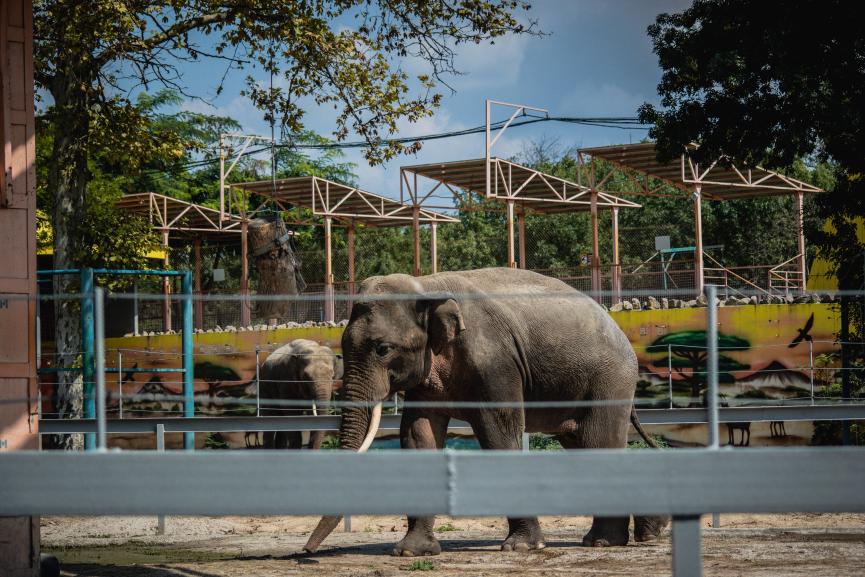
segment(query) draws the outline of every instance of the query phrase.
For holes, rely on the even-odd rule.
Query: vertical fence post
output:
[[[160,423],[156,425],[156,450],[160,452],[165,452],[165,435],[164,424]],[[166,519],[164,514],[159,514],[157,521],[157,532],[160,536],[165,534],[165,523]]]
[[[107,447],[106,436],[106,405],[105,372],[104,313],[104,294],[102,288],[94,287],[94,310],[95,356],[94,362],[96,391],[97,443],[97,451],[105,451]]]
[[[256,416],[261,416],[260,411],[260,349],[258,344],[256,344],[255,349],[255,371],[256,393]]]
[[[118,348],[117,357],[118,387],[118,402],[119,418],[122,419],[123,417],[123,392],[122,387],[123,383],[122,362],[122,353]]]
[[[718,384],[718,340],[717,317],[717,286],[708,284],[705,288],[707,300],[707,369],[708,374],[707,403],[709,438],[707,449],[712,450],[719,450],[719,433]],[[720,514],[712,512],[712,526],[717,529],[720,525]]]
[[[138,283],[137,279],[133,281],[133,335],[138,337],[139,333],[139,313],[138,290]]]
[[[94,336],[94,305],[93,300],[94,274],[92,268],[82,268],[80,272],[81,310],[82,358],[82,374],[84,402],[84,418],[95,419],[95,405],[93,392],[94,378],[93,358]],[[86,433],[85,438],[85,450],[94,450],[96,438],[93,433]]]
[[[815,392],[814,369],[813,346],[813,342],[810,340],[808,340],[809,352],[809,364],[810,384],[810,388],[811,404],[814,405],[815,401]]]
[[[530,449],[530,434],[527,432],[525,430],[522,434],[522,451],[527,453]]]
[[[672,560],[674,577],[702,577],[701,538],[700,516],[696,515],[689,516],[674,516],[672,524]]]
[[[182,296],[182,344],[184,417],[191,419],[194,415],[194,387],[193,383],[194,375],[193,350],[193,313],[192,290],[192,276],[190,271],[184,271],[181,278]],[[195,450],[195,432],[186,431],[184,435],[184,450]]]

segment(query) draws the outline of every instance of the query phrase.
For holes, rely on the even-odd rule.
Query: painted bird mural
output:
[[[814,324],[814,313],[811,313],[810,317],[806,322],[804,327],[798,330],[797,328],[798,334],[791,342],[788,346],[788,348],[794,348],[803,341],[812,342],[813,340],[812,336],[809,333],[812,328]]]

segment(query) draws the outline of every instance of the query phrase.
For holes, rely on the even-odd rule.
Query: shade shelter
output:
[[[114,205],[124,213],[146,218],[153,229],[161,232],[164,250],[164,268],[170,269],[168,247],[171,236],[191,240],[193,245],[193,294],[201,295],[201,244],[203,239],[213,243],[240,243],[243,255],[247,252],[246,244],[247,238],[246,221],[234,214],[224,213],[221,221],[219,210],[152,192],[125,194]],[[163,327],[165,331],[172,330],[170,291],[170,277],[163,277],[163,292],[166,297],[163,304]],[[203,320],[203,301],[195,298],[194,311],[194,326],[201,329]],[[241,307],[241,324],[249,324],[251,315],[248,300],[243,300]],[[248,290],[248,267],[244,258],[241,273],[241,290]]]
[[[726,157],[719,158],[710,163],[702,165],[691,158],[690,153],[697,149],[696,145],[689,146],[676,161],[660,162],[657,158],[655,143],[638,143],[579,149],[578,154],[581,162],[589,162],[593,179],[596,172],[595,160],[600,159],[620,168],[632,183],[640,189],[632,194],[655,195],[668,184],[681,192],[683,197],[691,196],[694,206],[695,246],[695,287],[698,294],[702,293],[706,277],[702,236],[702,219],[701,208],[703,199],[715,201],[785,195],[795,195],[797,200],[797,225],[798,255],[769,269],[767,291],[774,289],[787,291],[793,288],[804,290],[806,285],[805,246],[803,220],[803,194],[823,192],[819,187],[761,167],[746,167]],[[739,280],[759,290],[765,290],[740,276]],[[722,267],[723,279],[734,273]],[[612,172],[595,186],[602,187]]]
[[[519,267],[526,268],[525,243],[525,213],[530,212],[545,214],[584,211],[591,211],[592,233],[592,290],[597,293],[601,290],[598,227],[598,209],[611,209],[613,217],[613,292],[619,291],[618,272],[618,209],[623,208],[640,208],[638,204],[593,187],[554,176],[512,161],[492,157],[469,160],[402,167],[400,172],[401,200],[409,200],[414,207],[442,208],[434,203],[440,188],[457,197],[460,190],[473,192],[506,205],[507,219],[508,267],[517,268],[514,228],[515,214],[519,233]]]
[[[325,232],[325,320],[334,320],[334,279],[332,269],[332,229],[335,220],[347,227],[349,293],[354,292],[355,276],[355,225],[360,222],[372,227],[397,227],[412,224],[417,231],[420,224],[429,224],[434,229],[440,223],[460,222],[457,218],[423,207],[413,206],[349,185],[314,176],[303,176],[290,178],[231,184],[230,197],[244,221],[266,210],[286,211],[295,206],[310,210],[314,219],[323,221]],[[436,240],[433,234],[432,254],[434,263],[436,254]],[[419,259],[419,243],[415,237],[416,264]]]

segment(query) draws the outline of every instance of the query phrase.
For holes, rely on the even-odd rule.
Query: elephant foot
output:
[[[628,526],[630,518],[595,518],[591,529],[583,538],[582,542],[583,546],[594,547],[626,546],[629,540]]]
[[[501,551],[526,552],[545,548],[544,538],[537,520],[533,518],[525,519],[509,519],[509,534],[501,547]]]
[[[420,556],[429,556],[441,554],[441,547],[437,539],[433,536],[413,533],[409,533],[399,542],[395,545],[392,553],[395,556],[409,557]]]
[[[634,538],[636,542],[646,542],[653,541],[659,538],[670,521],[669,517],[660,517],[658,516],[646,517],[634,516]]]

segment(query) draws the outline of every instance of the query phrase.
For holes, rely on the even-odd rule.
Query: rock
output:
[[[205,332],[209,334],[212,333],[216,332],[215,331],[214,329],[207,329]]]
[[[238,332],[246,332],[246,328],[242,326],[238,328]]]
[[[632,310],[634,307],[631,301],[624,301],[620,304],[622,304],[623,310]]]
[[[327,321],[323,324],[328,327],[333,328],[337,326],[335,322],[333,321]]]
[[[631,302],[633,309],[640,310],[641,306],[640,302],[638,298],[635,297],[631,299]]]
[[[654,297],[653,296],[649,296],[647,300],[647,306],[646,308],[650,310],[656,310],[661,309],[661,305],[658,300]]]
[[[681,299],[672,299],[671,304],[671,308],[682,308],[683,304]]]
[[[237,328],[236,327],[232,325],[229,325],[224,328],[225,332],[237,332]]]
[[[127,338],[135,336],[133,333],[126,333],[125,335],[124,333],[124,338]]]
[[[622,311],[624,307],[622,302],[618,302],[613,304],[610,308],[610,312],[620,312]]]
[[[708,303],[706,296],[704,294],[700,294],[696,299],[696,304],[700,306],[706,306]]]
[[[344,319],[339,322],[339,326],[342,327],[346,327],[348,323],[348,319]]]
[[[282,324],[278,324],[276,327],[276,329],[284,329],[288,328],[288,325],[284,323]]]
[[[816,293],[812,293],[810,296],[811,298],[811,302],[815,304],[820,303],[822,299],[820,295]]]
[[[698,301],[693,299],[683,303],[683,307],[688,308],[694,308],[698,306]]]
[[[662,297],[660,303],[661,301],[661,308],[664,309],[668,309],[670,308],[669,304],[669,300],[665,297]]]
[[[783,302],[787,303],[788,304],[792,304],[796,302],[796,298],[792,295],[788,294],[783,297]]]
[[[810,303],[811,299],[810,295],[801,295],[799,296],[794,298],[794,302],[797,304],[803,304]]]
[[[821,296],[821,302],[824,303],[832,303],[834,300],[834,295],[833,295],[829,293],[826,293]]]
[[[217,325],[213,328],[214,332],[222,332],[223,330],[221,326]]]

